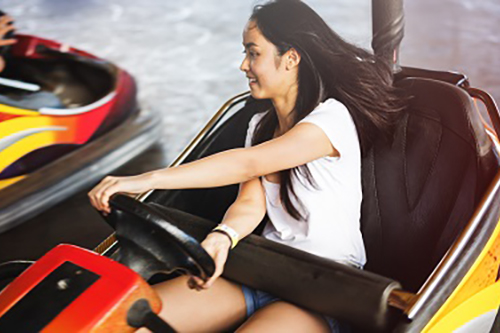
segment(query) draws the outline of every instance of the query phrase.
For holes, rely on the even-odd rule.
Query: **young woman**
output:
[[[264,228],[263,237],[350,265],[362,267],[366,260],[359,224],[361,199],[361,156],[375,136],[390,135],[392,120],[400,109],[392,87],[389,67],[367,52],[343,41],[310,7],[298,0],[276,0],[255,8],[244,30],[243,41],[245,57],[240,68],[248,79],[252,97],[269,105],[268,111],[256,114],[250,121],[245,148],[229,150],[178,167],[159,170],[132,177],[107,177],[89,193],[92,204],[98,209],[109,213],[108,199],[116,192],[139,193],[152,189],[176,189],[213,187],[241,183],[238,196],[225,215],[217,232],[211,232],[201,244],[216,262],[216,273],[207,282],[185,276],[154,286],[165,300],[161,315],[178,331],[222,331],[238,327],[238,331],[254,331],[319,332],[338,331],[340,326],[335,320],[288,303],[264,292],[236,284],[221,277],[228,252],[235,242],[253,232],[267,211],[271,222]]]

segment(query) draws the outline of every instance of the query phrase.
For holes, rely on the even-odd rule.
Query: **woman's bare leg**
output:
[[[212,286],[212,287],[206,290],[198,291],[188,288],[187,284],[188,276],[182,276],[156,285],[153,287],[159,294],[162,300],[163,305],[160,315],[165,321],[177,331],[182,332],[219,332],[227,330],[236,326],[243,321],[246,315],[246,306],[243,292],[240,285],[229,281],[223,278],[218,278]]]
[[[330,328],[324,318],[318,314],[313,313],[289,303],[281,301],[277,301],[266,306],[260,309],[251,316],[237,331],[238,333],[247,332],[270,332],[277,333],[282,332],[291,333],[296,332],[300,333],[305,332],[311,333],[315,332],[322,333],[330,332]]]

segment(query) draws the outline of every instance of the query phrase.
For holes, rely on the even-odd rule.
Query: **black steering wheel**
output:
[[[167,221],[161,211],[150,205],[141,202],[127,196],[118,194],[113,196],[110,200],[111,213],[105,218],[116,229],[116,236],[120,246],[117,261],[134,270],[147,280],[157,272],[171,273],[178,270],[205,280],[212,276],[215,270],[215,264],[212,258],[202,247],[198,241]]]

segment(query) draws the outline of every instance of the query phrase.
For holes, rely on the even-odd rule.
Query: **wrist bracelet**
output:
[[[223,224],[219,224],[211,231],[214,232],[219,232],[224,234],[228,236],[231,242],[231,249],[233,249],[238,243],[239,239],[239,235],[235,230],[228,226]]]

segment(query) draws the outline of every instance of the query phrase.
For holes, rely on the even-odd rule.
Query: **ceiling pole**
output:
[[[403,0],[372,0],[372,48],[375,54],[381,59],[392,65],[393,71],[395,74],[401,70],[399,63],[399,47],[404,35],[404,19]]]

